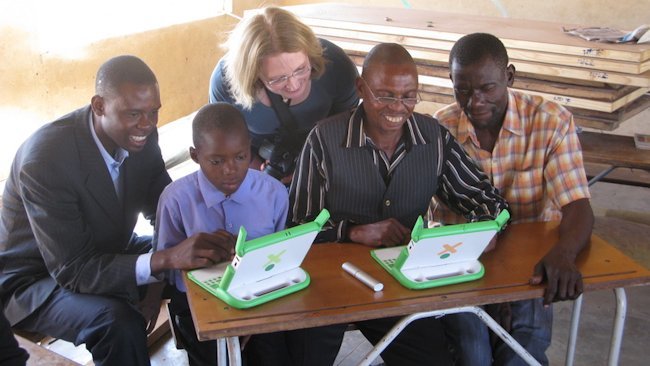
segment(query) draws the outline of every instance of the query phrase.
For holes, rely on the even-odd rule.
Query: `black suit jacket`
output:
[[[105,163],[92,137],[89,124],[91,109],[86,106],[42,127],[23,143],[16,155],[5,187],[0,226],[0,294],[8,320],[14,325],[30,314],[42,304],[58,285],[75,292],[113,296],[136,302],[138,295],[135,274],[135,264],[137,256],[148,249],[131,245],[132,232],[140,212],[153,219],[160,193],[171,180],[164,167],[156,132],[151,135],[143,151],[130,154],[122,167],[124,205],[119,201]]]

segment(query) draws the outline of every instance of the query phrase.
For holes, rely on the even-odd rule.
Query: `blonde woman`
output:
[[[227,102],[233,104],[243,113],[251,135],[253,156],[251,167],[263,170],[279,179],[290,175],[293,171],[293,162],[306,138],[307,134],[317,121],[334,114],[348,110],[356,106],[359,100],[355,88],[355,81],[358,74],[355,66],[339,47],[328,41],[316,38],[312,30],[291,13],[281,8],[268,7],[242,21],[237,25],[226,43],[227,53],[217,64],[211,77],[209,95],[210,102]],[[272,98],[285,105],[294,122],[282,122],[272,102]]]

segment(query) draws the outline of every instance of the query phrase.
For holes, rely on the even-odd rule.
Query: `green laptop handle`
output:
[[[320,231],[330,217],[330,212],[326,209],[322,209],[318,216],[313,221],[306,223],[258,238],[247,241],[246,242],[247,232],[243,226],[240,227],[235,248],[235,255],[242,256],[251,251],[285,240],[289,237],[302,235],[314,231]]]
[[[502,210],[499,214],[496,219],[492,220],[475,222],[445,226],[433,228],[424,228],[422,216],[419,216],[411,232],[411,237],[414,242],[417,242],[423,238],[441,235],[448,235],[460,232],[473,232],[494,229],[498,232],[503,228],[510,218],[509,210]]]
[[[496,218],[495,220],[500,229],[503,229],[505,225],[508,221],[510,219],[510,215],[508,210],[502,210]]]

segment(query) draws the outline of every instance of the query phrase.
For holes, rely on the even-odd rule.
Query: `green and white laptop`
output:
[[[231,263],[225,262],[209,267],[188,272],[188,277],[197,284],[229,305],[241,309],[256,306],[300,290],[308,286],[310,282],[310,278],[307,272],[300,267],[316,236],[329,218],[329,212],[324,208],[314,221],[251,240],[246,242],[246,230],[241,226],[235,248],[235,256]]]
[[[419,217],[411,233],[411,240],[408,245],[388,248],[378,249],[371,251],[371,256],[384,268],[404,286],[410,289],[421,289],[452,284],[480,279],[484,274],[484,266],[477,260],[493,238],[504,226],[510,218],[508,211],[504,209],[495,220],[428,228],[423,228],[423,219]]]

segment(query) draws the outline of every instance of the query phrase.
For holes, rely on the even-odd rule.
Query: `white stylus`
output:
[[[371,276],[358,268],[349,262],[342,263],[342,268],[348,273],[375,291],[375,292],[383,290],[383,284],[375,279]]]

